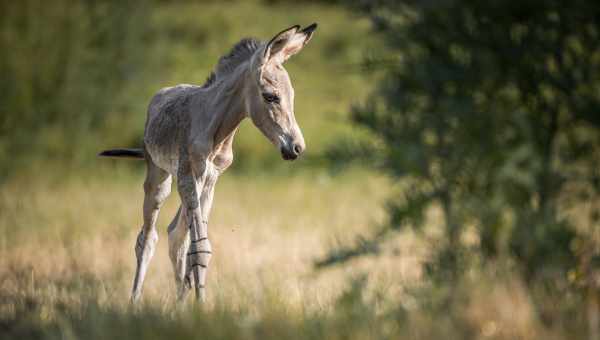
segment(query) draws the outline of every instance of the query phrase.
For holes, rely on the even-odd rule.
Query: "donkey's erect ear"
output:
[[[310,25],[301,30],[301,31],[306,37],[303,44],[305,45],[308,43],[317,27],[318,26],[317,23],[314,23]]]
[[[300,26],[296,25],[285,30],[276,35],[267,45],[265,49],[265,54],[264,56],[266,61],[274,61],[280,63],[284,63],[288,58],[297,53],[306,45],[311,38],[313,33],[317,27],[317,23],[315,23],[301,30],[300,31]]]

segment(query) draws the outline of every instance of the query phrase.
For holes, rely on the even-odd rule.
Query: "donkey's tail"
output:
[[[98,156],[111,157],[129,158],[140,159],[144,159],[144,153],[142,149],[132,148],[122,148],[120,149],[113,149],[102,151],[102,152],[98,154]]]

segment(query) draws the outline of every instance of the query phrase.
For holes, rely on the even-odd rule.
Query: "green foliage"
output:
[[[142,41],[147,13],[140,2],[132,1],[83,2],[62,0],[49,5],[37,1],[2,2],[0,10],[3,14],[0,30],[0,48],[4,51],[0,63],[2,78],[0,85],[0,172],[4,173],[10,169],[21,168],[36,158],[46,160],[58,157],[62,162],[80,154],[77,150],[90,135],[98,131],[108,119],[125,109],[121,95],[126,82],[142,71],[142,58],[146,53]]]
[[[386,76],[366,104],[355,109],[352,118],[355,123],[370,130],[374,135],[377,164],[404,183],[408,189],[391,202],[390,229],[407,225],[422,226],[424,212],[431,207],[439,207],[443,213],[446,244],[438,253],[452,273],[464,248],[461,238],[468,225],[478,229],[480,251],[489,259],[505,253],[512,256],[529,279],[538,276],[551,277],[558,282],[566,282],[566,273],[577,266],[577,255],[573,243],[580,238],[589,243],[597,210],[586,211],[581,208],[598,200],[599,187],[600,126],[597,113],[600,108],[600,79],[596,76],[600,67],[600,50],[598,43],[600,6],[592,2],[528,1],[519,4],[501,1],[455,1],[434,4],[422,1],[360,1],[355,4],[371,17],[375,28],[386,36],[391,52],[385,51],[366,63],[386,69]],[[579,215],[576,220],[565,213],[569,209],[575,209]]]

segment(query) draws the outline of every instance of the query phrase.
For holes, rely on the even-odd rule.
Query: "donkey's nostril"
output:
[[[302,151],[302,147],[298,144],[294,145],[293,149],[296,155],[300,155]]]
[[[293,160],[297,159],[304,150],[304,148],[302,144],[290,143],[280,148],[281,154],[284,160]]]

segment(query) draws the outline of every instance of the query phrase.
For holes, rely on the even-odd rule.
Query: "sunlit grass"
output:
[[[388,179],[358,169],[336,176],[317,171],[281,176],[259,176],[225,175],[217,187],[215,206],[208,226],[215,253],[208,273],[208,302],[198,310],[191,295],[184,308],[176,308],[172,268],[168,259],[166,227],[177,210],[179,199],[174,193],[162,210],[158,225],[160,241],[146,281],[141,308],[131,309],[128,301],[134,269],[133,244],[141,223],[142,173],[127,170],[110,177],[73,177],[65,181],[53,182],[46,178],[16,180],[3,186],[0,197],[0,335],[34,338],[114,338],[185,338],[193,334],[207,338],[294,339],[319,338],[338,339],[393,338],[425,339],[454,338],[489,338],[506,339],[540,337],[559,339],[573,332],[581,332],[582,316],[577,314],[559,324],[545,323],[534,307],[532,291],[524,287],[518,275],[500,265],[470,272],[459,282],[438,286],[422,277],[422,267],[430,247],[435,247],[435,240],[436,214],[432,213],[429,227],[433,232],[424,239],[409,231],[397,234],[382,245],[379,255],[359,258],[344,265],[321,270],[316,270],[313,264],[335,245],[352,243],[358,235],[367,235],[386,218],[382,202],[393,189]],[[566,298],[548,296],[546,304],[559,299],[566,309],[582,305],[576,296]],[[451,293],[451,304],[441,303]]]
[[[281,299],[289,308],[312,310],[327,309],[346,283],[345,275],[354,273],[352,269],[315,273],[313,269],[314,261],[325,254],[329,246],[338,240],[349,240],[383,219],[382,202],[387,191],[385,179],[359,171],[333,178],[324,172],[286,177],[260,177],[224,176],[217,188],[215,204],[210,224],[210,235],[215,249],[209,277],[210,305],[222,300],[229,305],[248,308],[267,299]],[[77,299],[82,292],[90,289],[110,300],[125,303],[128,297],[134,266],[133,248],[135,237],[141,225],[142,176],[126,176],[102,179],[75,179],[56,185],[42,179],[27,188],[21,183],[12,183],[3,187],[0,198],[0,227],[2,231],[0,257],[4,291],[16,293],[23,290],[52,299]],[[173,275],[168,257],[166,227],[177,210],[179,199],[174,192],[162,210],[158,224],[160,242],[145,287],[145,297],[150,301],[174,301]],[[99,286],[87,287],[87,279]]]

